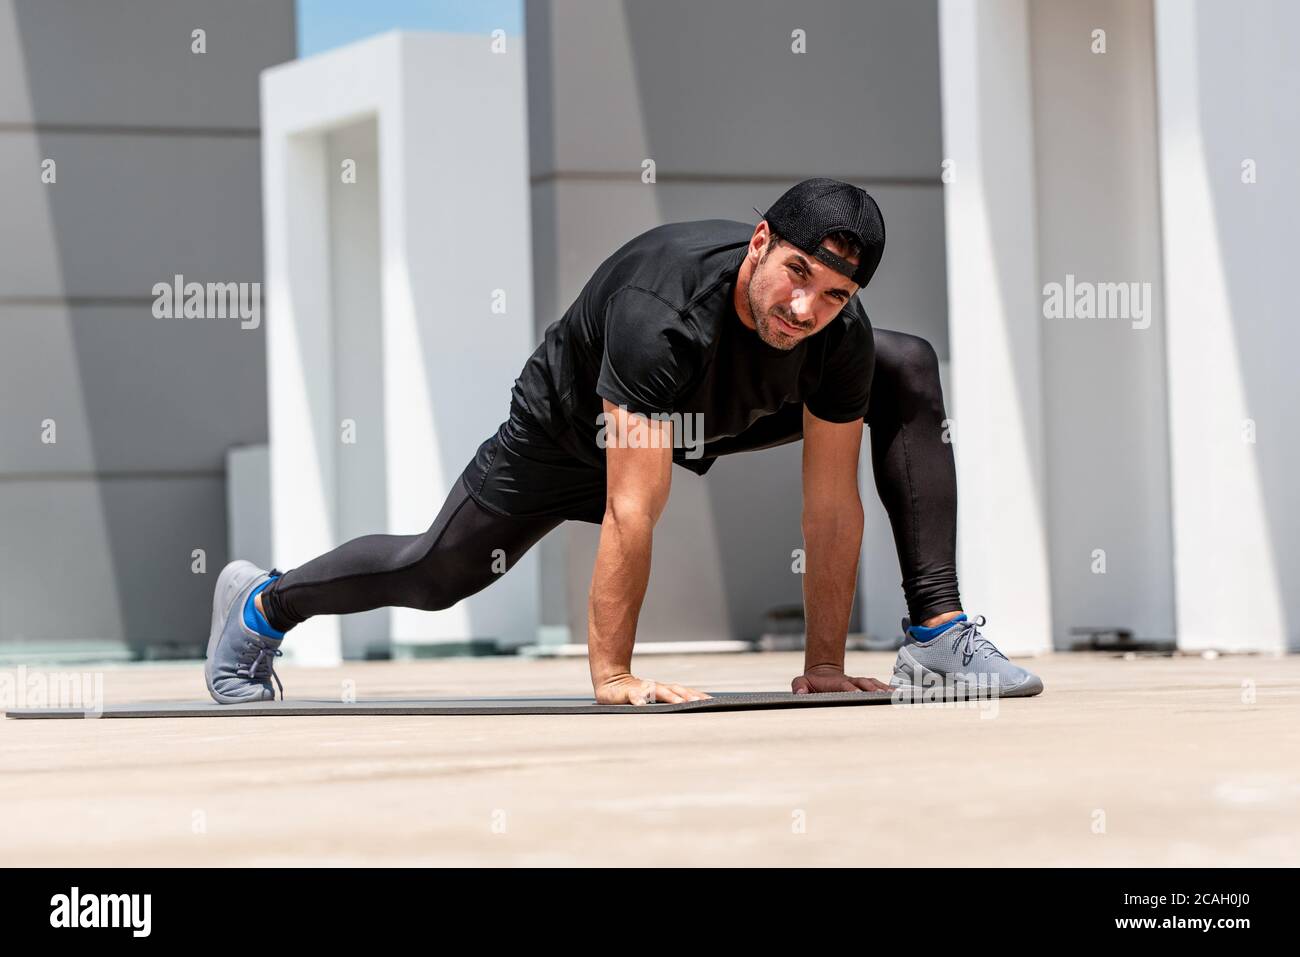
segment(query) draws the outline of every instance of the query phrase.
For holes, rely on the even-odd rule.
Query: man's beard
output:
[[[750,287],[746,292],[748,304],[751,315],[754,319],[757,332],[764,343],[772,347],[786,351],[790,351],[802,341],[802,337],[793,337],[786,333],[779,325],[773,313],[764,312],[757,307],[752,294],[752,282]]]

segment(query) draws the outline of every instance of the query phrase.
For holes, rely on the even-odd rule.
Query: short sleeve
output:
[[[698,350],[694,347],[680,314],[670,305],[647,290],[629,286],[612,295],[606,305],[604,349],[596,390],[599,396],[639,414],[672,413],[676,403],[690,383],[698,362]]]
[[[853,315],[845,326],[844,333],[836,340],[829,340],[821,378],[815,389],[804,400],[809,410],[818,418],[828,422],[841,423],[864,418],[868,410],[875,360],[874,336],[865,316]]]

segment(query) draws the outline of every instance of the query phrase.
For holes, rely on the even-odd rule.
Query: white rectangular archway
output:
[[[508,413],[510,385],[534,346],[523,39],[459,35],[391,33],[262,73],[261,88],[273,558],[285,571],[363,533],[417,534],[428,527],[463,467]],[[302,623],[284,649],[295,663],[328,664],[393,646],[490,638],[513,647],[536,639],[538,592],[536,557],[530,554],[489,590],[438,613],[393,607],[342,619],[328,616]]]

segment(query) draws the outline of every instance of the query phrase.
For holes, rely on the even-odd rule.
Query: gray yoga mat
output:
[[[910,702],[903,692],[848,692],[800,694],[785,692],[710,692],[712,699],[671,704],[625,705],[597,705],[590,697],[490,697],[411,699],[371,699],[351,703],[322,699],[291,699],[221,706],[211,701],[160,702],[108,705],[98,712],[75,708],[21,708],[5,711],[9,718],[145,718],[352,715],[530,715],[565,714],[666,714],[694,712],[885,705]],[[937,692],[924,695],[919,701],[957,700],[956,695]]]

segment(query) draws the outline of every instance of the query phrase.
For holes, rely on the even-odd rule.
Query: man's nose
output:
[[[792,314],[796,317],[801,317],[806,318],[811,316],[813,311],[813,298],[811,294],[802,290],[795,290],[790,306]]]

